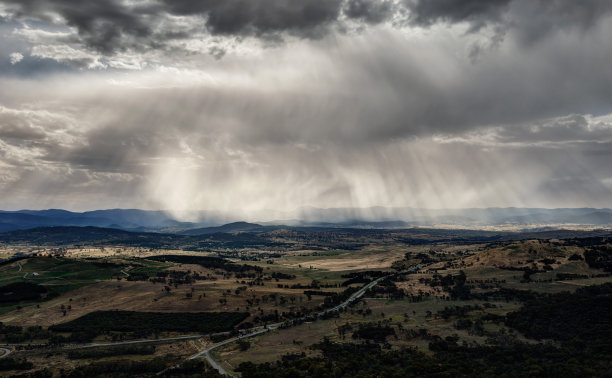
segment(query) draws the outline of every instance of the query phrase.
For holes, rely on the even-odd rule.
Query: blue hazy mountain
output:
[[[278,219],[256,219],[246,222],[242,219],[232,219],[231,216],[202,211],[194,222],[184,222],[163,211],[157,211],[134,209],[116,209],[75,212],[60,209],[5,211],[0,211],[0,232],[54,226],[88,226],[112,228],[131,231],[180,233],[187,235],[202,235],[223,232],[263,232],[284,225],[298,227],[346,227],[369,228],[405,228],[415,226],[451,225],[477,228],[486,226],[507,225],[523,226],[542,225],[577,225],[612,226],[612,209],[578,208],[544,209],[540,208],[498,208],[440,209],[388,208],[382,207],[360,208],[332,208],[326,209],[306,207],[290,213],[275,213]]]
[[[74,212],[58,209],[43,210],[0,211],[0,231],[5,231],[50,226],[88,226],[117,228],[127,230],[159,230],[176,228],[180,229],[191,228],[198,226],[188,222],[182,222],[174,219],[162,211],[153,211],[134,209],[121,209],[99,210],[83,212]]]

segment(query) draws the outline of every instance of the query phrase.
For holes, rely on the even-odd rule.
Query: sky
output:
[[[255,212],[313,207],[370,207],[459,208],[482,207],[612,207],[612,1],[606,0],[101,0],[0,0],[0,208],[4,210],[58,208],[81,210],[112,208],[164,209],[181,218],[196,210]]]

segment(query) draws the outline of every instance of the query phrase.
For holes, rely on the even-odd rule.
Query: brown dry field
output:
[[[287,329],[273,331],[249,340],[252,346],[246,351],[240,351],[237,344],[230,344],[219,349],[214,352],[217,361],[221,361],[224,367],[232,372],[241,362],[255,361],[259,363],[276,361],[284,355],[305,353],[310,356],[319,355],[318,351],[313,351],[310,346],[319,342],[326,336],[332,341],[345,342],[362,342],[351,337],[351,332],[347,332],[344,338],[339,337],[338,327],[347,323],[354,325],[361,323],[376,323],[382,320],[391,320],[393,324],[401,323],[405,329],[415,329],[426,328],[432,334],[442,337],[458,334],[464,341],[484,343],[486,337],[470,335],[467,331],[454,329],[453,324],[456,319],[445,320],[434,316],[428,317],[427,311],[435,312],[441,310],[446,306],[470,305],[482,303],[478,301],[456,301],[448,302],[432,298],[423,302],[413,303],[406,300],[370,299],[365,300],[366,304],[360,304],[354,310],[361,308],[368,308],[372,310],[372,314],[365,316],[350,312],[341,314],[339,318],[329,319],[306,323]],[[409,347],[415,347],[422,351],[426,352],[429,341],[420,338],[408,339],[400,335],[397,339],[393,337],[387,338],[392,348]],[[503,303],[502,307],[491,309],[487,311],[501,315],[516,309],[521,305],[517,303]],[[486,330],[492,332],[497,332],[502,328],[493,324],[486,324]],[[527,340],[517,335],[522,340]]]
[[[543,270],[546,264],[540,261],[545,258],[555,259],[555,263],[550,264],[554,271],[534,274],[531,279],[538,280],[547,280],[555,277],[556,273],[576,273],[590,275],[602,274],[602,270],[592,269],[582,260],[569,261],[568,257],[575,253],[581,255],[583,250],[574,246],[554,246],[534,240],[510,243],[504,246],[484,250],[473,255],[456,259],[450,264],[443,262],[434,264],[416,274],[407,276],[405,281],[396,284],[410,295],[416,295],[420,292],[434,296],[444,296],[449,294],[420,282],[419,279],[431,277],[436,272],[441,275],[458,274],[462,269],[466,274],[468,280],[506,280],[505,287],[526,290],[553,292],[568,290],[572,291],[578,287],[604,283],[612,281],[609,277],[547,282],[543,283],[521,283],[523,272],[501,269],[500,267],[535,267],[539,270]]]
[[[222,311],[245,311],[248,305],[246,300],[255,297],[260,298],[265,295],[276,294],[287,297],[295,296],[295,301],[292,305],[290,301],[283,305],[270,301],[251,308],[251,313],[260,312],[255,309],[262,308],[266,313],[273,312],[276,308],[279,312],[288,311],[295,306],[313,307],[322,303],[323,297],[313,296],[310,302],[303,294],[303,289],[278,288],[277,284],[290,285],[298,282],[305,283],[310,281],[296,280],[264,281],[264,286],[249,286],[239,283],[236,278],[224,279],[217,275],[217,280],[197,281],[193,284],[179,285],[177,289],[172,285],[170,294],[166,292],[162,283],[154,283],[147,281],[108,280],[76,289],[51,300],[41,303],[37,306],[30,306],[0,315],[0,322],[24,326],[36,325],[45,326],[66,322],[97,310],[116,310],[178,312]],[[214,272],[195,265],[174,265],[166,270],[188,270],[205,275],[210,274],[215,276]],[[237,295],[233,291],[239,286],[247,286],[246,290]],[[64,316],[61,306],[71,307]],[[226,298],[227,304],[219,303],[220,298]],[[329,288],[325,291],[338,291],[342,289]],[[187,298],[186,293],[192,293],[192,298]]]
[[[399,244],[385,247],[370,246],[358,251],[348,251],[340,253],[336,256],[326,256],[325,253],[318,255],[309,255],[303,251],[299,254],[288,255],[274,261],[279,264],[290,268],[309,267],[334,272],[364,270],[389,269],[395,261],[402,260],[407,252],[416,253],[423,253],[433,249],[441,253],[452,253],[467,250],[472,251],[482,246],[479,245],[463,245],[459,246],[450,244],[408,246]]]
[[[218,349],[213,353],[231,372],[243,361],[263,362],[276,360],[288,353],[318,354],[308,347],[322,340],[325,335],[339,342],[338,327],[346,323],[375,322],[389,320],[408,329],[427,328],[430,333],[443,337],[457,334],[464,341],[484,343],[486,338],[453,328],[454,318],[446,320],[436,317],[435,312],[450,306],[484,303],[477,301],[446,301],[439,298],[449,294],[420,282],[418,278],[431,278],[434,273],[455,275],[462,269],[469,280],[505,280],[504,287],[550,292],[575,289],[582,286],[612,281],[611,277],[595,278],[582,280],[521,283],[523,272],[500,269],[505,266],[543,268],[545,264],[538,260],[554,257],[553,272],[533,274],[533,279],[546,280],[554,277],[556,272],[588,274],[598,274],[602,271],[589,268],[585,261],[569,261],[568,257],[574,253],[582,254],[582,249],[575,247],[557,247],[535,241],[524,241],[483,249],[484,244],[465,245],[441,244],[418,246],[403,246],[367,247],[359,251],[305,251],[294,251],[274,260],[273,265],[263,261],[235,261],[264,267],[264,273],[275,272],[294,274],[298,277],[292,280],[264,280],[265,286],[251,286],[237,295],[234,290],[250,279],[228,279],[198,265],[174,264],[165,270],[197,271],[201,276],[214,275],[218,280],[206,280],[171,288],[171,292],[167,293],[162,283],[155,284],[148,281],[107,280],[77,289],[46,302],[0,315],[0,322],[23,326],[38,325],[47,326],[68,321],[97,310],[116,310],[180,312],[219,311],[247,311],[247,299],[273,294],[296,298],[295,302],[282,305],[273,301],[252,306],[248,310],[253,314],[247,321],[260,314],[258,308],[269,314],[276,310],[281,312],[302,306],[312,308],[322,303],[324,297],[314,296],[309,302],[301,289],[278,288],[278,285],[308,284],[313,278],[326,283],[336,284],[343,281],[342,272],[376,269],[390,270],[393,263],[404,258],[405,253],[434,253],[454,260],[434,264],[417,273],[405,276],[405,281],[395,283],[409,294],[430,293],[423,302],[413,303],[407,300],[396,300],[367,298],[353,310],[370,308],[372,313],[365,316],[352,312],[340,314],[340,318],[317,321],[282,330],[278,330],[250,339],[251,347],[247,352],[239,351],[236,342]],[[114,247],[70,249],[66,253],[66,257],[143,257],[162,254],[203,255],[193,252]],[[157,345],[155,355],[175,355],[179,361],[211,344],[207,338]],[[55,369],[71,367],[84,362],[68,359],[61,353],[48,357],[41,353],[27,358],[39,366],[46,366]],[[427,351],[428,340],[420,339],[392,338],[388,341],[394,348],[408,346]],[[521,307],[520,303],[495,302],[496,307],[485,311],[502,315]],[[486,330],[493,333],[501,331],[502,326],[486,322]],[[61,305],[72,307],[64,317],[61,310]],[[325,291],[340,291],[346,288],[321,288]],[[153,356],[132,356],[124,358],[147,359]],[[343,341],[353,342],[349,332]],[[193,293],[192,299],[186,298],[186,293]],[[222,298],[227,299],[227,304],[219,303]],[[477,312],[473,318],[481,316],[483,312]]]
[[[473,252],[479,249],[481,245],[460,246],[439,244],[434,246],[414,246],[398,248],[379,248],[371,247],[355,252],[343,252],[330,256],[312,256],[309,251],[300,251],[274,260],[272,265],[262,262],[246,262],[264,267],[264,271],[281,271],[298,275],[296,280],[264,281],[265,286],[252,286],[237,295],[233,291],[242,284],[235,279],[223,279],[220,275],[216,281],[201,281],[188,285],[180,285],[169,293],[165,292],[163,284],[145,281],[109,280],[80,288],[48,301],[0,315],[0,321],[9,324],[47,326],[71,320],[96,310],[121,310],[170,312],[227,311],[246,311],[248,305],[246,300],[271,294],[276,294],[295,298],[295,302],[282,305],[272,302],[262,303],[249,309],[254,314],[260,306],[266,314],[276,309],[280,312],[303,306],[310,308],[322,303],[322,297],[314,296],[308,302],[300,289],[279,288],[278,284],[291,286],[296,283],[307,284],[314,278],[336,283],[341,283],[340,272],[368,269],[387,269],[407,252],[418,253],[434,250],[438,253]],[[425,271],[406,276],[406,280],[396,284],[410,295],[416,295],[420,292],[435,296],[443,296],[447,293],[419,282],[419,278],[431,277],[435,268],[439,274],[455,274],[462,270],[466,272],[468,279],[491,279],[506,280],[510,287],[530,289],[528,284],[520,284],[521,272],[498,269],[502,266],[530,266],[535,263],[540,270],[544,264],[537,260],[547,257],[554,257],[559,263],[551,264],[555,270],[567,272],[600,273],[591,269],[582,261],[567,261],[570,255],[581,250],[576,247],[555,247],[535,241],[524,241],[486,250],[466,257],[460,257],[451,264],[443,262],[432,265]],[[68,255],[89,256],[140,257],[163,254],[193,255],[193,252],[131,248],[83,248],[68,251]],[[539,287],[556,291],[587,285],[590,281],[573,280],[553,282]],[[196,265],[173,264],[168,270],[188,270],[204,275],[215,273]],[[61,305],[72,308],[63,316]],[[344,288],[325,288],[326,291],[340,291]],[[227,304],[219,303],[220,298],[226,298]],[[190,299],[185,296],[191,291],[194,296]],[[325,272],[336,273],[329,278]],[[545,278],[545,273],[534,276]]]
[[[174,356],[177,363],[196,353],[200,350],[210,345],[211,341],[204,339],[195,339],[197,340],[182,341],[155,345],[155,353],[150,355],[138,355],[112,356],[100,358],[76,359],[71,359],[66,356],[70,349],[46,349],[27,351],[16,351],[13,353],[15,358],[25,357],[36,366],[41,367],[43,366],[57,373],[62,369],[69,370],[87,363],[106,361],[131,360],[148,360],[157,357],[164,357],[170,355]],[[89,348],[84,350],[91,350]]]

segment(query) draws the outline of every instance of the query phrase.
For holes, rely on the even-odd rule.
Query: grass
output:
[[[97,261],[65,258],[37,257],[20,260],[21,271],[17,263],[3,266],[0,272],[0,287],[17,282],[29,282],[41,285],[59,294],[66,294],[82,287],[125,276],[121,271],[128,266],[119,264],[101,264]],[[0,306],[0,314],[5,314],[16,310],[19,306],[23,308],[45,301],[26,301],[16,304]],[[163,269],[163,265],[157,263],[143,268],[155,271]]]
[[[282,330],[276,330],[254,338],[250,339],[251,347],[242,353],[234,342],[214,351],[217,361],[228,361],[222,365],[230,371],[241,363],[249,361],[266,362],[277,361],[282,355],[303,353],[310,354],[315,353],[308,347],[320,341],[323,337],[327,337],[334,341],[349,342],[355,342],[348,333],[345,339],[341,339],[337,330],[339,326],[348,322],[352,324],[375,322],[391,319],[395,323],[401,323],[404,328],[411,329],[427,328],[430,333],[439,335],[443,337],[458,334],[462,340],[484,342],[485,337],[471,336],[466,331],[456,330],[452,324],[456,319],[445,320],[426,315],[428,310],[434,314],[448,306],[483,305],[483,301],[446,301],[435,298],[431,298],[422,302],[415,303],[405,300],[368,299],[354,307],[354,313],[342,313],[339,318],[317,321]],[[392,345],[413,346],[427,352],[428,341],[420,339],[407,340],[396,340],[388,338]],[[501,315],[519,308],[520,303],[497,303],[497,308],[487,309],[487,311]],[[486,323],[486,329],[491,332],[497,332],[502,327]],[[360,308],[373,310],[370,315],[363,316],[355,312]],[[476,311],[469,314],[469,318],[475,319],[483,315],[483,311]],[[406,322],[404,314],[409,314]]]
[[[266,277],[275,272],[295,275],[295,279],[264,280],[264,286],[248,286],[249,279],[224,276],[197,265],[156,262],[141,257],[158,254],[199,255],[201,253],[170,251],[138,251],[107,256],[99,260],[37,257],[22,261],[23,271],[19,272],[16,264],[0,267],[0,285],[24,280],[22,275],[36,272],[40,275],[36,282],[51,286],[64,294],[37,307],[30,303],[22,303],[23,309],[15,312],[16,305],[0,308],[1,320],[7,324],[48,326],[73,320],[95,311],[122,310],[164,313],[222,312],[247,311],[252,314],[244,321],[250,321],[263,310],[265,315],[305,307],[307,311],[322,303],[323,297],[313,296],[310,302],[303,293],[304,289],[291,289],[284,287],[296,284],[308,285],[314,280],[333,286],[322,291],[342,291],[344,287],[334,287],[348,279],[341,276],[351,272],[367,270],[391,271],[391,262],[402,259],[406,251],[427,253],[434,249],[440,255],[459,258],[452,263],[450,268],[438,272],[443,275],[465,271],[469,280],[506,280],[503,287],[549,292],[573,290],[584,285],[611,281],[610,277],[547,283],[521,283],[523,271],[500,270],[499,266],[511,266],[519,260],[525,262],[529,255],[523,251],[532,244],[497,247],[471,257],[454,253],[466,250],[475,251],[484,245],[470,246],[443,244],[422,246],[394,245],[368,246],[358,251],[334,249],[323,251],[291,251],[280,257],[272,258],[273,262],[231,260],[238,264],[258,265]],[[458,335],[462,341],[484,343],[486,338],[455,329],[456,318],[436,318],[435,313],[448,306],[485,305],[482,301],[446,301],[433,295],[416,304],[405,299],[369,299],[336,318],[307,323],[287,329],[277,330],[249,339],[251,347],[242,353],[235,342],[215,350],[212,354],[231,372],[243,361],[261,362],[274,361],[288,353],[318,354],[308,348],[326,336],[334,341],[357,342],[348,331],[343,340],[337,331],[342,324],[373,323],[391,321],[392,327],[416,330],[425,328],[432,334],[442,337]],[[127,281],[121,270],[140,276],[153,276],[165,269],[197,272],[203,276],[212,275],[216,280],[199,280],[191,284],[174,285],[141,281]],[[567,261],[567,257],[556,257],[562,264],[553,264],[556,269],[552,273],[534,274],[533,278],[554,278],[556,273],[592,274],[602,272],[589,269],[583,261]],[[519,308],[520,302],[492,302],[496,307],[468,312],[467,317],[474,321],[488,313],[502,316]],[[188,355],[203,347],[198,340],[180,343],[168,343],[158,355]],[[418,337],[410,339],[404,334],[403,338],[387,338],[393,348],[412,346],[428,353],[429,340]],[[503,323],[484,322],[486,332],[497,333],[505,329]],[[262,299],[274,293],[287,298],[295,297],[293,303]],[[420,290],[417,278],[431,276],[432,272],[406,276]],[[65,316],[60,311],[61,305],[73,307]],[[95,264],[96,261],[114,262],[117,266]],[[364,316],[356,311],[360,309],[372,311]],[[549,250],[538,246],[538,256]],[[262,301],[247,307],[249,302],[256,298]],[[168,335],[176,336],[180,332],[168,331]],[[180,346],[180,350],[171,351],[171,346]],[[493,291],[477,288],[473,292]],[[166,292],[165,285],[171,286],[171,292]],[[236,288],[246,286],[236,295]],[[109,335],[98,339],[108,341]]]
[[[58,284],[57,280],[61,280],[66,281],[66,285],[74,285],[79,286],[100,280],[110,279],[121,275],[120,271],[121,267],[101,267],[92,262],[71,259],[42,257],[34,257],[26,260],[21,260],[22,268],[20,272],[18,268],[17,263],[7,266],[9,269],[5,268],[0,279],[0,284],[3,285],[24,280],[29,280],[41,284]]]
[[[45,286],[57,293],[65,293],[89,284],[94,283],[98,280],[104,280],[109,279],[116,275],[119,269],[111,269],[101,268],[91,263],[76,260],[60,259],[41,257],[37,257],[20,261],[22,268],[20,271],[18,263],[8,265],[3,267],[0,276],[0,286],[4,286],[12,283],[21,282],[30,282]],[[13,304],[0,307],[0,315],[15,310],[18,306],[25,307],[42,301],[25,301],[18,304]]]

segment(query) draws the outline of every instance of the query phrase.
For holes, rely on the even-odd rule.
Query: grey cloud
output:
[[[61,38],[56,43],[82,46],[109,57],[121,52],[135,52],[143,54],[153,50],[173,55],[181,41],[197,40],[204,35],[237,38],[253,36],[271,41],[281,41],[286,34],[304,38],[322,38],[337,26],[343,30],[345,19],[373,25],[390,21],[399,26],[430,26],[440,23],[450,24],[469,23],[471,33],[491,24],[493,31],[493,45],[498,45],[510,29],[525,44],[529,44],[557,31],[575,29],[587,31],[612,10],[612,2],[605,0],[587,0],[583,1],[561,0],[557,1],[539,0],[297,0],[207,0],[201,1],[179,0],[160,0],[145,2],[132,2],[125,0],[76,1],[66,0],[0,0],[6,6],[13,19],[43,20],[50,28],[59,16],[65,26],[75,27],[77,35]],[[217,58],[222,56],[222,50],[208,47],[201,52],[209,52]],[[471,54],[477,56],[482,48],[474,44]],[[178,21],[177,16],[187,18]]]
[[[0,183],[1,191],[12,194],[2,202],[29,203],[28,199],[19,197],[23,192],[51,204],[65,203],[86,208],[109,206],[116,198],[135,207],[145,206],[153,202],[160,208],[198,208],[223,210],[229,206],[290,209],[299,204],[326,206],[367,206],[375,204],[402,206],[470,206],[537,205],[542,206],[581,205],[580,191],[587,185],[593,197],[587,200],[600,202],[606,198],[599,179],[612,176],[612,167],[607,168],[610,155],[585,155],[593,146],[576,144],[570,148],[551,150],[534,146],[524,148],[490,149],[458,144],[437,144],[426,135],[405,139],[369,138],[376,134],[368,124],[356,124],[345,130],[327,130],[330,124],[341,121],[340,114],[325,112],[306,130],[308,120],[313,121],[314,109],[321,110],[322,106],[298,101],[283,115],[278,112],[300,98],[264,98],[261,93],[248,96],[235,92],[213,91],[209,88],[191,89],[120,90],[108,88],[96,97],[78,100],[60,97],[62,103],[69,101],[83,123],[94,123],[93,128],[80,134],[80,138],[60,146],[45,145],[44,155],[38,154],[25,162],[13,161],[16,177],[11,177],[9,185]],[[570,116],[557,122],[541,122],[551,128],[576,123],[583,133],[589,134],[580,116]],[[566,176],[598,179],[564,186]],[[329,109],[348,107],[347,113],[354,109],[348,105],[334,105]],[[363,113],[344,121],[354,122]],[[553,197],[546,197],[556,183]],[[22,148],[13,153],[25,154],[27,150]],[[376,121],[375,116],[360,122]],[[65,193],[70,193],[75,199],[66,198]]]
[[[57,114],[44,110],[30,110],[26,109],[22,110],[8,108],[0,105],[0,139],[8,140],[12,143],[35,142],[42,142],[47,141],[53,143],[66,136],[65,131],[74,127],[74,125],[70,125],[70,121],[65,115]]]
[[[500,20],[503,13],[507,10],[509,5],[514,0],[405,0],[406,5],[410,11],[410,21],[415,24],[427,26],[440,22],[452,23],[465,22],[471,23],[473,31],[479,29],[488,23]]]
[[[10,165],[9,174],[0,174],[1,190],[11,195],[11,201],[27,203],[28,197],[18,197],[25,191],[32,198],[71,192],[82,206],[103,207],[115,198],[130,198],[134,208],[155,201],[159,208],[206,208],[227,206],[288,209],[304,204],[324,206],[559,206],[582,205],[581,191],[589,192],[597,203],[604,203],[612,176],[609,122],[586,114],[609,114],[612,95],[612,54],[610,18],[596,25],[586,30],[565,29],[564,33],[549,33],[539,48],[525,48],[521,35],[509,31],[506,45],[490,50],[474,63],[460,53],[467,51],[474,36],[455,29],[439,33],[439,27],[415,37],[389,27],[368,28],[358,36],[339,33],[314,41],[282,45],[250,55],[228,54],[221,60],[172,56],[163,61],[168,66],[135,72],[83,72],[37,80],[0,79],[0,101],[20,111],[13,114],[23,121],[5,120],[4,137],[0,136],[0,164]],[[309,26],[285,29],[282,23],[259,20],[237,23],[233,33],[243,36],[305,31]],[[28,109],[38,109],[36,114],[63,112],[66,127],[34,122]],[[442,135],[465,139],[494,129],[493,143],[452,143],[435,138]],[[172,10],[201,20],[205,28],[205,10]],[[353,8],[353,16],[366,22],[374,10]],[[559,185],[553,199],[547,199],[554,185]],[[61,51],[47,51],[58,60]],[[514,1],[506,12],[517,12]],[[35,59],[27,55],[19,66]],[[574,182],[593,187],[589,191]],[[328,25],[324,20],[313,29]]]
[[[392,17],[397,10],[395,4],[390,0],[347,0],[345,5],[344,14],[348,17],[354,19],[360,19],[370,23],[378,23],[383,22]]]
[[[537,42],[546,36],[557,31],[576,29],[584,32],[596,26],[600,20],[610,15],[612,11],[612,2],[607,0],[561,1],[554,1],[540,0],[536,1],[522,0],[515,0],[512,7],[513,16],[511,20],[512,26],[516,31],[523,43],[532,44]]]
[[[157,131],[147,127],[139,128],[120,126],[101,125],[96,128],[84,134],[83,138],[87,142],[57,149],[50,150],[43,158],[48,161],[67,162],[72,166],[97,172],[134,173],[139,173],[146,164],[150,162],[150,159],[158,155],[162,149],[176,149],[171,133],[160,136]]]
[[[141,5],[135,5],[125,1],[117,0],[87,1],[76,2],[68,0],[0,0],[8,6],[15,18],[33,18],[52,23],[52,13],[62,17],[67,25],[77,28],[79,37],[85,45],[103,54],[109,55],[118,51],[129,50],[142,51],[148,49],[165,49],[167,41],[191,38],[195,34],[207,31],[214,35],[246,36],[251,35],[267,37],[285,32],[303,37],[317,37],[322,35],[322,30],[329,24],[337,20],[341,10],[342,0],[273,0],[183,1],[179,0],[154,2]],[[196,17],[187,26],[183,25],[179,27],[168,20],[168,15]]]
[[[140,13],[145,10],[138,7],[128,7],[118,0],[84,1],[76,3],[69,0],[3,0],[2,3],[11,6],[17,17],[35,18],[46,21],[52,21],[50,13],[59,14],[65,21],[68,26],[75,27],[85,44],[103,53],[110,53],[116,50],[133,46],[124,46],[127,42],[124,36],[131,36],[138,39],[142,39],[151,35],[151,30]]]
[[[612,124],[608,124],[587,119],[584,115],[576,114],[545,121],[534,121],[529,124],[503,128],[503,132],[500,136],[501,140],[526,143],[536,143],[541,141],[560,144],[592,142],[599,143],[608,142],[612,142]]]
[[[262,35],[287,31],[303,35],[312,35],[319,28],[337,19],[340,13],[342,0],[303,0],[299,1],[287,0],[231,0],[221,1],[208,0],[204,1],[176,0],[163,0],[164,6],[163,10],[176,15],[192,15],[197,14],[206,16],[206,27],[214,34],[249,35]]]
[[[32,126],[20,117],[15,114],[7,114],[3,112],[0,112],[0,139],[8,139],[21,141],[26,140],[40,140],[44,139],[46,135],[43,130]]]
[[[206,63],[206,71],[218,84],[211,87],[194,85],[184,88],[138,92],[134,90],[117,91],[107,108],[127,111],[113,122],[146,125],[158,123],[177,129],[199,126],[228,133],[251,143],[316,143],[321,139],[353,144],[442,133],[460,133],[477,128],[505,125],[515,126],[572,114],[598,114],[611,112],[608,99],[612,97],[612,66],[608,63],[612,57],[612,46],[608,37],[612,31],[612,24],[608,23],[592,31],[588,40],[576,35],[551,37],[548,44],[539,49],[522,50],[511,45],[506,49],[491,52],[477,64],[454,52],[470,45],[461,37],[450,40],[434,35],[425,40],[409,40],[392,30],[371,31],[360,36],[360,43],[354,43],[350,35],[326,38],[313,44],[267,50],[265,61],[234,56]],[[173,74],[166,74],[159,87],[172,87]],[[131,120],[134,114],[144,114],[144,119]],[[93,101],[83,109],[100,107]],[[329,59],[328,50],[334,50],[333,59]],[[177,114],[177,106],[184,110]],[[588,56],[589,66],[584,65]]]
[[[464,22],[469,24],[471,32],[477,31],[488,25],[495,25],[495,38],[499,38],[509,29],[513,30],[520,38],[523,43],[529,45],[535,43],[550,34],[562,30],[576,29],[585,31],[595,26],[601,19],[606,17],[612,10],[612,2],[605,0],[587,0],[583,1],[561,0],[556,1],[542,0],[403,0],[409,11],[408,21],[413,25],[428,26],[441,22],[451,24]]]

